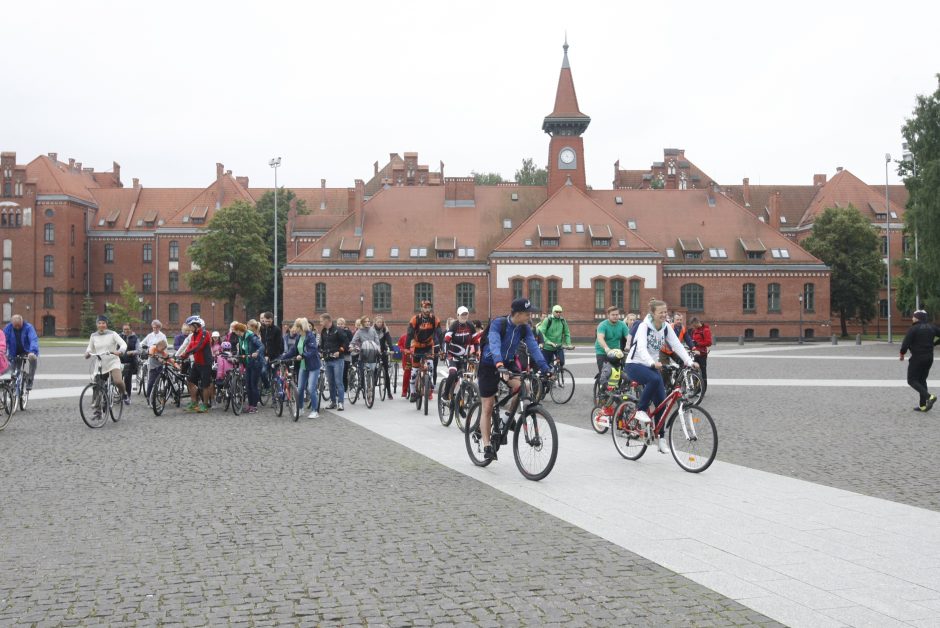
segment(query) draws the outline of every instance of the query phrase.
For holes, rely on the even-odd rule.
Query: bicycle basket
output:
[[[375,363],[379,360],[380,350],[378,343],[370,340],[365,340],[361,343],[360,354],[360,359],[365,363]]]

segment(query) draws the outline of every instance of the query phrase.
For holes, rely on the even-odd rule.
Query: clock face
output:
[[[561,151],[559,156],[562,163],[569,164],[573,163],[575,159],[575,153],[571,148],[566,148]]]

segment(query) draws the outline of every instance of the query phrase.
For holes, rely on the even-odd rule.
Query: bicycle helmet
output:
[[[227,341],[223,341],[220,346],[222,351],[228,351],[232,349],[232,347],[231,343]]]
[[[202,326],[202,321],[200,317],[196,315],[191,315],[185,320],[185,324],[189,326],[196,324]]]
[[[618,349],[613,349],[608,351],[606,355],[608,363],[615,367],[620,367],[624,358],[624,354],[622,350]]]
[[[360,359],[366,363],[374,363],[379,360],[380,348],[377,342],[369,340],[365,340],[361,343],[360,352]]]

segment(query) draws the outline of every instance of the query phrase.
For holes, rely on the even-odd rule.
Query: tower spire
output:
[[[542,128],[547,133],[552,134],[562,127],[569,128],[574,127],[578,134],[583,133],[590,121],[590,117],[580,112],[568,56],[568,48],[567,35],[566,33],[563,47],[564,55],[557,88],[554,108],[552,113],[545,117]]]
[[[569,46],[567,40],[567,32],[565,32],[565,38],[563,47],[564,53],[563,61],[562,65],[562,69],[570,69],[567,53]]]

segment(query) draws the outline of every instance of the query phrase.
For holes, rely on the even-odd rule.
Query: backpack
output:
[[[500,319],[504,321],[503,330],[505,330],[505,322],[507,317],[501,316],[492,319],[488,321],[482,333],[480,344],[480,348],[487,346],[488,342],[488,338],[490,330],[492,324]]]

